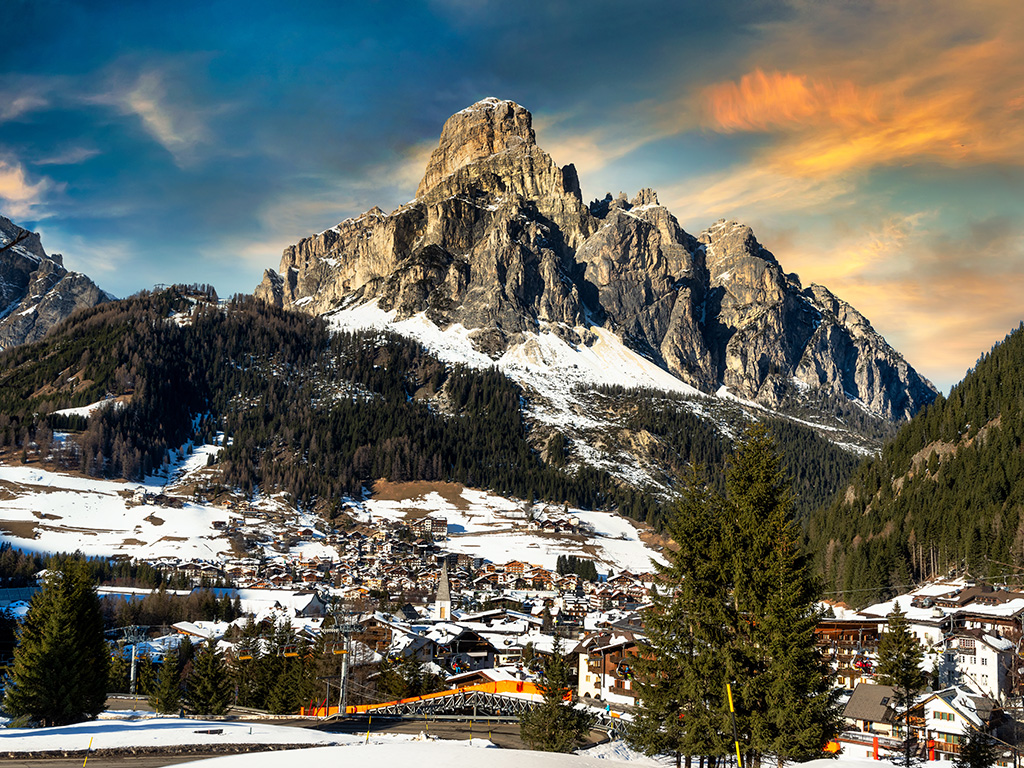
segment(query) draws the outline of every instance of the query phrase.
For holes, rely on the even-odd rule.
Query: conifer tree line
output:
[[[665,552],[669,563],[658,568],[666,588],[653,597],[653,607],[645,615],[646,642],[642,643],[633,667],[640,702],[629,739],[648,754],[675,753],[678,762],[709,759],[711,767],[735,753],[729,698],[730,689],[744,765],[756,765],[764,754],[783,762],[817,758],[839,724],[830,671],[814,642],[818,588],[794,518],[792,496],[767,427],[757,426],[747,431],[727,469],[725,496],[712,489],[693,471],[667,528],[679,549]]]
[[[940,396],[902,428],[894,439],[884,446],[881,456],[861,466],[850,487],[810,517],[808,536],[829,591],[857,606],[890,598],[918,582],[954,572],[989,577],[1018,572],[1024,564],[1024,395],[1024,328],[1018,328],[987,353],[947,397]]]
[[[692,466],[724,468],[734,448],[709,419],[699,417],[687,405],[693,399],[684,395],[645,389],[603,385],[594,389],[597,394],[610,402],[620,420],[631,430],[647,432],[661,439],[653,444],[651,454],[665,469],[667,477],[684,477]],[[783,418],[766,418],[762,422],[767,425],[778,446],[784,472],[794,492],[794,510],[798,520],[805,521],[813,512],[831,501],[837,492],[844,487],[862,462],[861,458],[837,446],[801,424]],[[747,420],[740,412],[730,408],[721,408],[715,418],[736,432],[742,432]],[[643,518],[657,528],[664,524],[663,515],[672,511],[660,505]],[[725,493],[724,472],[715,472],[704,480],[718,493]],[[847,416],[846,411],[835,405],[834,409]],[[702,401],[701,408],[709,407]]]
[[[576,574],[585,580],[593,582],[598,581],[598,574],[595,562],[591,559],[577,557],[573,555],[559,555],[556,561],[556,572],[561,575],[572,574]]]
[[[367,483],[382,477],[392,480],[449,480],[531,500],[544,500],[587,508],[617,508],[626,515],[660,526],[664,501],[659,494],[628,486],[601,469],[568,463],[571,446],[563,435],[553,437],[544,461],[519,408],[524,392],[500,372],[443,365],[412,340],[378,332],[331,333],[322,319],[274,308],[250,297],[236,297],[225,307],[207,303],[208,285],[148,292],[79,312],[40,342],[0,353],[0,451],[15,452],[25,461],[52,454],[59,464],[97,476],[137,479],[154,472],[186,441],[207,442],[223,431],[226,445],[217,458],[228,486],[289,492],[296,504],[334,514],[342,497],[358,494]],[[728,441],[707,422],[662,393],[632,393],[608,387],[596,396],[640,398],[623,412],[630,428],[646,430],[660,438],[661,460],[672,473],[694,461],[720,467],[730,452]],[[817,488],[836,485],[850,469],[848,455],[790,424],[793,452],[786,461],[805,483],[800,495],[817,502]],[[55,410],[95,403],[109,394],[127,397],[123,407],[108,407],[89,417],[56,414]],[[74,432],[71,440],[55,440],[54,432]]]
[[[236,297],[226,308],[193,302],[185,291],[176,288],[99,306],[76,314],[45,340],[0,354],[0,450],[55,456],[59,464],[97,476],[137,479],[158,470],[174,449],[187,441],[208,442],[221,430],[227,444],[218,457],[226,483],[249,492],[259,488],[287,491],[299,506],[332,505],[376,478],[450,480],[530,499],[546,499],[590,508],[618,506],[640,515],[652,506],[644,492],[617,484],[607,472],[585,467],[572,475],[544,463],[528,441],[528,429],[520,414],[521,389],[499,372],[444,366],[409,339],[373,332],[331,334],[321,319],[275,309],[250,297]],[[97,402],[108,393],[131,395],[124,407],[106,408],[89,418],[53,414],[55,410]],[[71,441],[54,441],[53,431],[80,429]]]

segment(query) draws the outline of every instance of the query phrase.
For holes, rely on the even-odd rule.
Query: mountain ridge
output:
[[[559,166],[537,145],[530,112],[516,103],[489,97],[452,116],[445,124],[413,201],[388,214],[375,208],[285,249],[278,271],[268,269],[254,295],[277,306],[319,315],[373,301],[400,320],[422,313],[442,330],[458,325],[468,329],[475,348],[495,359],[540,331],[550,331],[574,346],[593,343],[593,327],[612,329],[625,344],[687,384],[711,395],[721,389],[776,410],[807,399],[809,389],[861,403],[870,412],[894,422],[905,421],[935,397],[935,388],[880,336],[862,315],[823,286],[802,286],[756,238],[748,226],[722,220],[696,237],[686,232],[650,189],[584,204],[574,166]]]
[[[113,296],[100,289],[92,280],[82,273],[67,271],[60,254],[48,255],[43,248],[39,235],[15,224],[7,218],[0,216],[0,350],[41,339],[54,327],[77,310],[112,300]]]

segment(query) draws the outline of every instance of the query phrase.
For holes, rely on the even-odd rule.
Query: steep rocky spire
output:
[[[529,111],[514,102],[491,97],[480,101],[450,117],[445,123],[438,146],[433,152],[428,162],[423,179],[417,190],[417,197],[421,197],[436,185],[438,181],[473,162],[513,147],[519,147],[536,144],[535,132],[532,127],[532,116]]]

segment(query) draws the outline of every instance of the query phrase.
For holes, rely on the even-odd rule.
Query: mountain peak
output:
[[[417,190],[417,197],[421,197],[443,179],[466,165],[511,148],[533,146],[536,142],[531,113],[515,102],[488,97],[453,115],[445,122],[438,146],[433,152],[428,162],[424,177]]]
[[[43,248],[38,233],[24,229],[0,214],[0,349],[38,340],[77,309],[93,306],[113,298],[99,289],[87,276],[65,270],[61,254],[48,255]]]
[[[686,233],[651,189],[642,189],[631,201],[624,193],[584,206],[574,167],[560,167],[537,145],[530,112],[512,101],[487,98],[447,119],[414,201],[387,215],[358,216],[285,250],[278,273],[269,271],[256,294],[270,302],[316,314],[375,302],[398,323],[419,314],[442,331],[458,325],[467,331],[476,352],[495,359],[549,331],[572,345],[586,344],[594,335],[589,326],[599,324],[681,381],[709,393],[724,385],[730,393],[774,408],[805,400],[804,393],[857,400],[878,415],[897,421],[908,417],[935,393],[852,309],[803,290],[797,276],[785,274],[775,256],[758,241],[749,226],[725,219],[714,224],[697,239]]]

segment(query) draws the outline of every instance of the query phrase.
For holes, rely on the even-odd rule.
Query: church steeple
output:
[[[433,617],[438,620],[447,621],[451,619],[451,603],[450,588],[447,569],[447,558],[443,563],[433,610]]]

